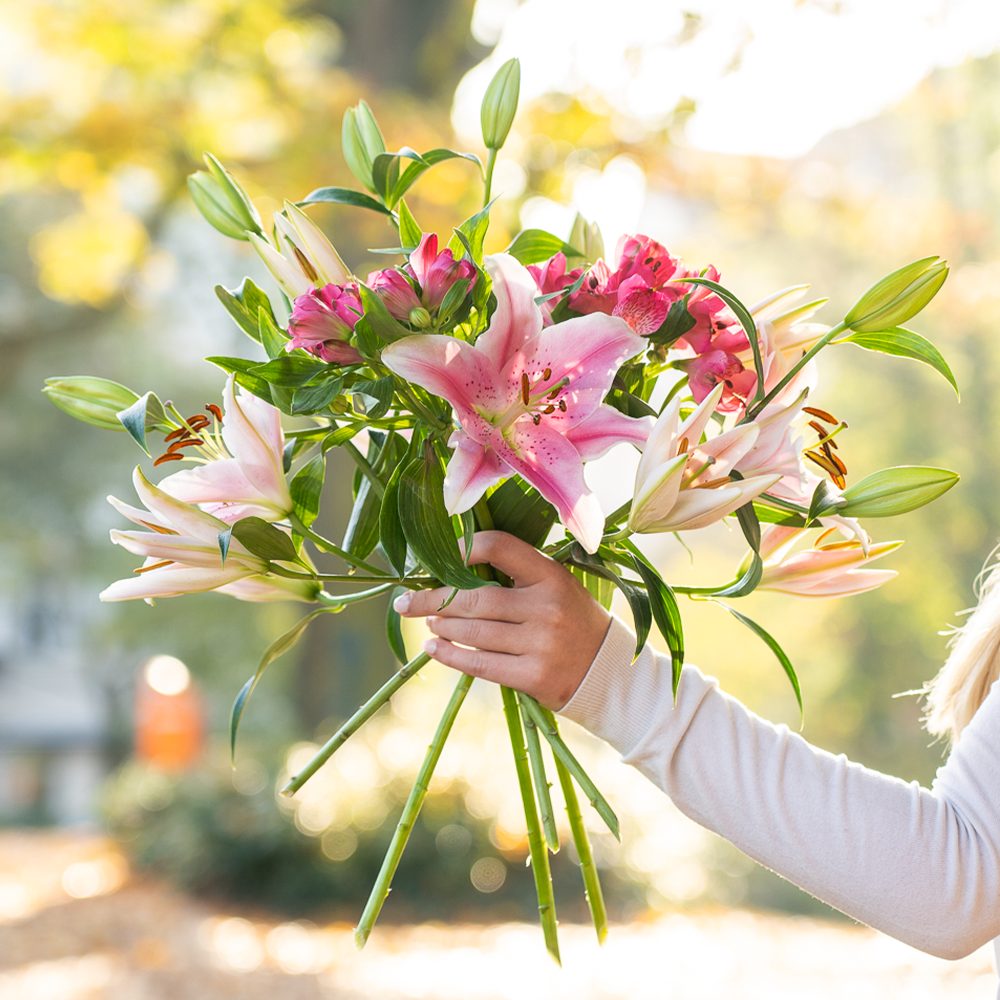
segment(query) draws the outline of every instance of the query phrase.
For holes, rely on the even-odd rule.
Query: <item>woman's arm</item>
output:
[[[580,688],[560,712],[613,745],[623,757],[667,793],[684,814],[726,838],[751,857],[843,912],[922,950],[947,958],[961,958],[1000,933],[1000,681],[996,684],[930,790],[872,770],[814,747],[789,729],[761,719],[689,664],[683,669],[676,705],[671,692],[669,660],[646,647],[631,666],[634,636],[616,618]]]
[[[929,790],[867,768],[814,747],[786,727],[771,725],[719,690],[717,683],[688,664],[682,672],[676,705],[672,697],[670,663],[647,646],[633,664],[634,637],[620,621],[611,619],[566,570],[525,544],[497,531],[477,534],[470,561],[492,563],[513,578],[515,587],[465,592],[441,610],[447,590],[415,593],[400,611],[410,616],[431,614],[431,654],[447,665],[523,690],[604,739],[667,794],[692,819],[728,839],[747,854],[847,914],[927,952],[949,958],[962,957],[1000,933],[1000,681],[994,687]]]

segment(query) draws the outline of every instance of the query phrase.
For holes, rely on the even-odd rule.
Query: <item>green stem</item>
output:
[[[558,758],[555,758],[556,770],[562,792],[575,847],[578,854],[586,899],[599,942],[603,943],[607,934],[607,915],[598,871],[595,864],[588,834],[582,816],[577,795],[570,773]],[[556,726],[555,718],[549,710],[543,709],[546,718],[552,726]]]
[[[609,543],[625,539],[629,537],[632,533],[631,529],[626,524],[626,526],[615,532],[603,536],[602,542]]]
[[[790,368],[788,372],[756,403],[749,409],[739,423],[746,423],[753,419],[785,388],[805,365],[838,334],[847,329],[846,324],[842,321],[832,328]]]
[[[343,446],[348,452],[372,487],[379,499],[383,496],[385,487],[379,478],[377,474],[367,459],[353,443],[352,441],[346,441]]]
[[[492,181],[498,150],[491,148],[488,152],[487,164],[485,169],[483,207],[485,207],[490,201],[491,197]]]
[[[307,526],[294,514],[289,518],[294,529],[323,551],[337,556],[349,564],[373,574],[381,575],[384,571],[370,563],[351,554],[330,540],[320,535]]]
[[[302,770],[289,780],[282,790],[283,795],[292,795],[300,789],[336,751],[366,722],[413,676],[431,659],[427,653],[420,653],[403,666],[364,703],[354,713],[320,749]]]
[[[557,761],[561,761],[576,781],[588,800],[604,821],[615,837],[620,841],[620,830],[618,818],[606,800],[561,738],[553,718],[551,722],[547,719],[541,706],[532,698],[524,695],[524,705],[526,710],[549,743]]]
[[[390,890],[392,880],[427,793],[430,780],[459,710],[474,679],[471,675],[462,674],[459,679],[451,697],[443,713],[403,810],[382,864],[381,868],[355,932],[355,944],[361,949],[365,944]]]
[[[526,745],[535,792],[546,842],[550,851],[554,854],[558,852],[560,847],[550,792],[550,784],[547,779],[539,734],[533,719],[526,711],[523,704],[524,695],[518,692],[517,696],[526,739]]]
[[[317,580],[331,582],[357,582],[388,583],[400,585],[406,582],[398,577],[388,574],[383,571],[377,571],[379,575],[335,574],[309,573],[299,573],[271,563],[268,573],[288,579],[301,580]]]
[[[547,950],[557,962],[561,962],[559,952],[555,903],[547,850],[544,843],[537,812],[517,697],[513,690],[501,685],[501,694],[515,763],[515,767],[525,815],[530,861],[538,902],[539,917]]]
[[[340,607],[363,602],[393,589],[397,586],[397,582],[388,582],[366,590],[347,595],[331,595],[321,591],[316,600],[331,607]]]

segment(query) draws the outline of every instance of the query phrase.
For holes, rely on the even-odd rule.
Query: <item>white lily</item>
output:
[[[754,423],[742,424],[705,441],[701,440],[723,391],[720,382],[684,421],[680,420],[680,398],[673,400],[659,417],[647,441],[637,472],[628,526],[634,532],[644,533],[689,530],[706,526],[721,519],[769,488],[781,478],[780,473],[735,479],[729,474],[757,440],[759,429]]]
[[[321,229],[299,208],[291,202],[286,202],[283,211],[276,214],[274,220],[277,248],[265,239],[252,233],[248,234],[251,243],[277,282],[293,300],[313,288],[321,288],[329,284],[342,285],[352,280],[350,272],[337,251]]]
[[[215,436],[210,459],[198,466],[175,473],[161,481],[159,488],[182,502],[199,504],[202,509],[229,524],[249,516],[256,516],[268,521],[282,520],[293,508],[283,466],[284,438],[279,411],[267,402],[241,389],[237,391],[234,378],[230,376],[223,390],[224,412],[221,423],[221,441]],[[205,427],[197,432],[202,439],[209,436]]]
[[[137,599],[150,600],[219,589],[243,600],[313,599],[320,588],[314,581],[297,581],[266,575],[267,562],[251,553],[233,537],[223,562],[218,536],[229,528],[225,522],[191,504],[183,502],[150,482],[137,466],[133,475],[135,490],[145,509],[135,507],[110,496],[108,500],[120,513],[146,531],[112,529],[111,541],[146,560],[133,576],[114,582],[98,596],[107,602]]]

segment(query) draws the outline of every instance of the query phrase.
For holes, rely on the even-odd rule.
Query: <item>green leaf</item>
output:
[[[381,198],[391,207],[390,196],[391,191],[398,181],[400,172],[399,161],[399,154],[395,153],[384,152],[377,155],[372,162],[372,187]]]
[[[402,633],[401,616],[394,610],[393,603],[397,596],[406,592],[406,588],[400,586],[390,592],[386,613],[386,637],[389,646],[394,655],[400,663],[406,663],[405,641]]]
[[[842,495],[828,479],[820,479],[812,495],[806,517],[806,522],[811,522],[820,517],[837,512],[843,507],[844,503]]]
[[[762,501],[753,500],[754,508],[760,523],[777,524],[798,527],[805,527],[807,522],[803,516],[795,512],[776,508]]]
[[[124,409],[117,412],[116,416],[120,423],[147,455],[150,455],[146,442],[146,436],[147,430],[164,425],[165,415],[162,404],[154,392],[149,391],[140,397],[133,403]]]
[[[404,200],[400,200],[398,204],[398,224],[400,239],[403,246],[409,249],[414,249],[419,245],[423,233]]]
[[[443,491],[444,474],[441,463],[429,444],[424,447],[423,455],[412,459],[401,474],[398,486],[398,511],[403,530],[410,548],[419,562],[434,576],[446,585],[463,589],[473,589],[487,585],[496,585],[482,579],[465,564],[457,543],[454,525],[444,506]]]
[[[472,279],[457,279],[448,289],[438,309],[438,323],[443,325],[451,323],[466,300]]]
[[[684,646],[683,623],[674,593],[654,568],[635,546],[630,543],[628,545],[632,555],[632,564],[645,584],[654,620],[670,651],[672,664],[672,686],[675,697],[677,692],[684,660]]]
[[[264,653],[253,676],[244,684],[233,703],[230,715],[230,741],[231,757],[235,762],[235,753],[238,728],[247,703],[268,666],[275,660],[297,644],[313,620],[323,614],[340,612],[339,607],[323,607],[308,613],[283,634],[273,641]]]
[[[401,524],[398,507],[399,481],[407,463],[401,462],[394,470],[388,481],[382,498],[379,519],[379,534],[382,548],[388,562],[400,577],[405,572],[407,549],[406,537]]]
[[[795,669],[789,658],[780,645],[763,627],[737,610],[721,601],[715,601],[724,608],[740,622],[762,639],[775,655],[791,684],[800,712],[800,720],[804,709],[800,686]]]
[[[476,164],[482,172],[482,163],[477,155],[470,153],[457,151],[445,148],[436,148],[423,153],[420,158],[407,165],[400,175],[391,192],[388,200],[390,205],[396,205],[412,185],[426,170],[439,163],[456,158],[464,159]]]
[[[412,335],[412,331],[408,329],[400,323],[391,315],[382,299],[364,284],[359,283],[359,292],[364,312],[364,317],[368,322],[371,330],[381,341],[390,342]]]
[[[286,356],[289,338],[285,331],[279,328],[270,310],[262,307],[258,311],[259,341],[270,359],[278,359]]]
[[[537,547],[543,544],[558,516],[554,507],[533,488],[518,477],[511,477],[505,481],[489,495],[487,503],[495,529],[509,533]]]
[[[328,364],[304,354],[289,354],[285,353],[265,363],[258,363],[251,369],[252,373],[263,379],[273,386],[288,388],[297,388],[310,382],[318,376],[329,370]]]
[[[343,386],[342,378],[336,377],[323,378],[319,381],[295,389],[293,393],[290,411],[292,415],[317,413],[325,411],[342,390]]]
[[[341,187],[321,187],[313,191],[302,200],[296,203],[300,207],[320,203],[331,203],[363,208],[387,215],[392,215],[391,210],[377,200],[362,192]]]
[[[289,488],[293,506],[293,513],[307,528],[314,522],[319,513],[321,496],[325,475],[325,455],[320,454],[303,465],[291,480]]]
[[[922,335],[901,327],[896,327],[892,329],[876,332],[853,333],[846,337],[836,340],[835,343],[851,343],[868,350],[895,356],[913,359],[925,363],[941,374],[953,388],[956,394],[960,398],[959,388],[954,375],[944,358],[935,346]]]
[[[760,581],[763,571],[763,563],[758,553],[753,552],[750,563],[747,568],[738,580],[729,586],[714,592],[714,596],[725,597],[743,597],[755,590]]]
[[[232,537],[232,527],[231,525],[224,530],[218,533],[218,542],[221,558],[222,565],[224,566],[228,555]]]
[[[953,487],[959,480],[959,474],[945,469],[915,466],[901,466],[884,469],[872,474],[843,491],[843,498],[846,502],[838,511],[839,515],[857,517],[886,517],[906,513],[932,502]]]
[[[614,584],[607,578],[598,576],[575,565],[569,565],[568,569],[583,585],[590,595],[606,610],[610,610],[615,590]]]
[[[570,563],[593,574],[609,580],[618,588],[625,597],[630,607],[633,617],[636,635],[635,656],[637,656],[645,644],[652,624],[652,611],[650,599],[646,591],[635,582],[622,577],[596,555],[586,553],[577,542],[574,547]]]
[[[260,361],[235,357],[217,356],[212,356],[204,359],[219,367],[225,372],[234,374],[237,383],[260,398],[270,403],[273,401],[270,384],[267,380],[256,374],[254,370],[261,365]]]
[[[394,395],[395,383],[392,375],[388,375],[374,380],[366,379],[356,381],[353,385],[351,390],[356,402],[360,396],[364,412],[370,419],[377,419],[385,415],[391,405]]]
[[[298,555],[288,534],[261,518],[253,516],[236,521],[232,526],[232,535],[250,552],[265,560],[297,562]]]
[[[493,199],[479,211],[467,219],[454,231],[454,235],[449,242],[449,247],[456,255],[463,247],[472,261],[479,266],[483,265],[484,243],[490,220],[490,211],[496,199]]]
[[[569,257],[580,256],[580,252],[557,236],[541,229],[530,228],[519,232],[506,249],[506,252],[525,265],[541,262],[560,252]]]

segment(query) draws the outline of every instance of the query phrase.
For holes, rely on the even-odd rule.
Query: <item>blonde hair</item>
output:
[[[955,743],[986,697],[993,682],[1000,678],[1000,561],[997,557],[1000,544],[990,554],[974,582],[974,592],[977,598],[976,606],[959,613],[969,616],[964,624],[947,629],[949,654],[939,673],[925,687],[926,708],[925,725],[931,733],[948,738]]]

